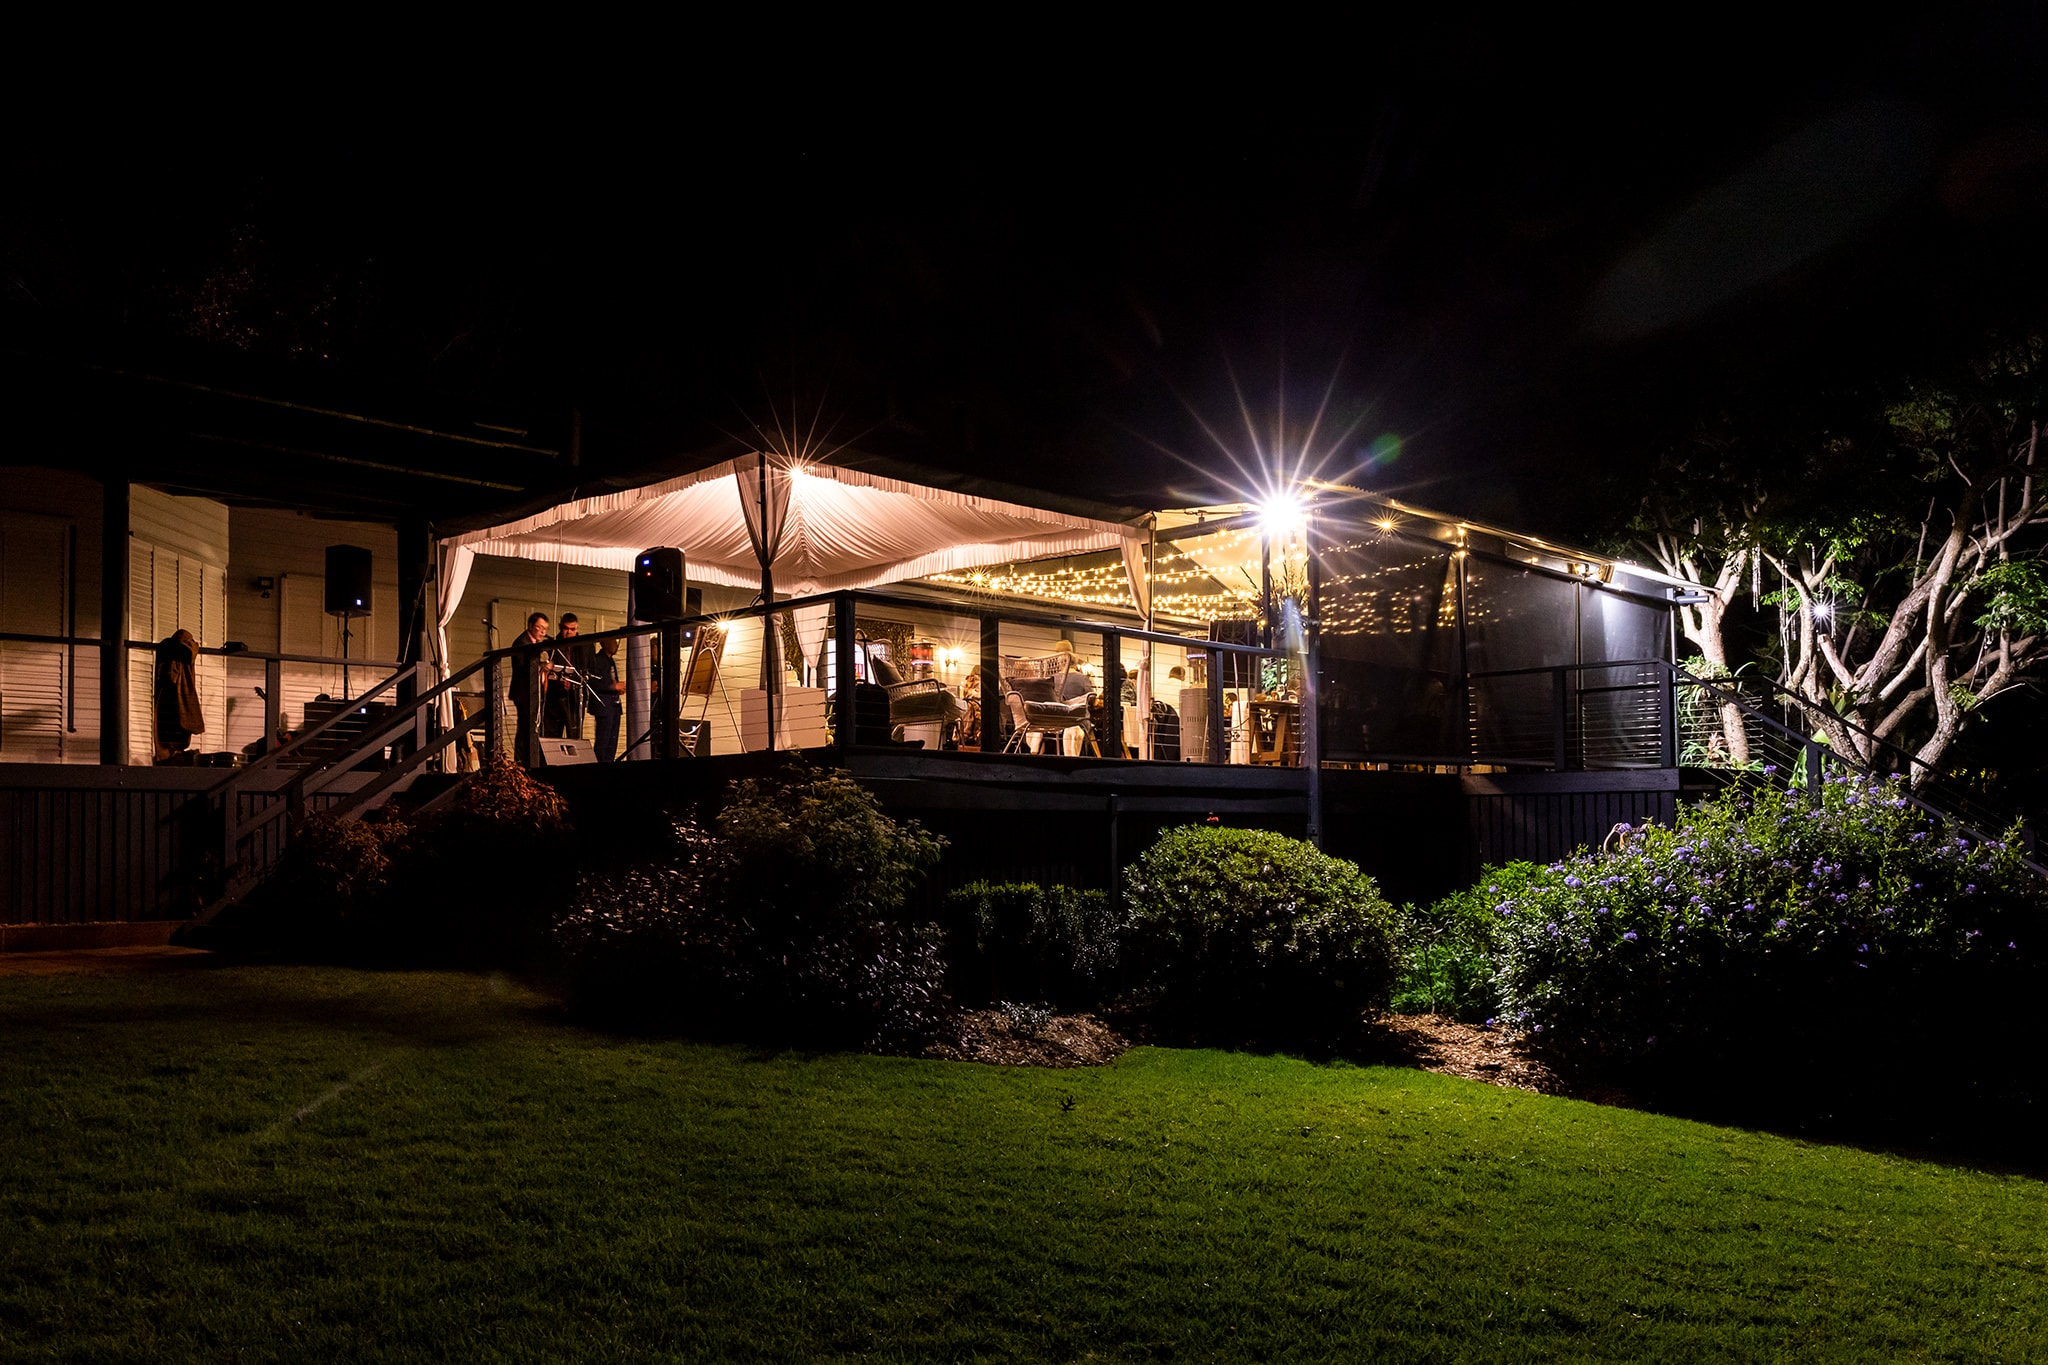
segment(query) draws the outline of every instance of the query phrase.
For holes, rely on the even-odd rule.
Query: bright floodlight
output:
[[[1825,625],[1831,620],[1833,609],[1832,604],[1823,601],[1814,603],[1812,610],[1812,614],[1815,621],[1820,624]]]
[[[1283,538],[1302,530],[1306,523],[1306,508],[1299,495],[1289,492],[1272,494],[1257,506],[1261,530],[1269,537]]]

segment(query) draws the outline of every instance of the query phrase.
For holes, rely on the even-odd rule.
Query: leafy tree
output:
[[[1707,602],[1682,609],[1681,626],[1711,672],[1733,668],[1727,616],[1745,586],[1755,607],[1774,611],[1778,682],[1813,706],[1823,737],[1839,751],[1873,763],[1888,744],[1908,750],[1916,784],[1933,775],[1958,734],[1986,702],[2021,685],[2040,670],[2048,640],[2048,580],[2036,466],[2048,404],[2048,352],[2039,336],[1994,344],[1948,374],[1849,395],[1813,418],[1749,429],[1732,422],[1665,456],[1633,529],[1638,545],[1665,571],[1700,586]],[[1731,759],[1748,760],[1739,720],[1729,707],[1723,727]]]

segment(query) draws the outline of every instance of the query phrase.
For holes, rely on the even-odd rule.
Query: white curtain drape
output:
[[[1150,714],[1153,644],[1147,639],[1140,651],[1140,661],[1136,676],[1134,717],[1137,733],[1125,736],[1142,758],[1149,758],[1151,731]],[[1133,600],[1149,627],[1151,587],[1146,559],[1147,542],[1129,537],[1122,542],[1122,556]]]
[[[435,581],[436,607],[436,665],[440,681],[445,682],[451,674],[448,628],[459,608],[474,559],[474,551],[448,541],[440,541],[437,546]],[[437,705],[444,730],[455,723],[455,703],[452,694],[445,694]]]
[[[822,667],[827,634],[830,627],[832,611],[830,603],[820,603],[796,609],[791,614],[801,654],[800,664],[820,679],[818,686],[822,684]]]
[[[740,467],[735,475],[747,536],[758,562],[764,601],[772,595],[772,570],[782,550],[784,533],[790,515],[792,478],[786,465],[764,453],[755,453],[752,468]],[[766,629],[760,659],[760,686],[771,691],[779,687],[782,673],[782,645],[780,617],[772,618],[773,628]]]

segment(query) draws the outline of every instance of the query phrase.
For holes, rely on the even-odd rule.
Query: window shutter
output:
[[[64,757],[65,649],[60,645],[0,641],[0,755],[15,762],[60,762]],[[17,515],[0,517],[0,631],[60,636],[64,628],[66,523],[50,518]]]

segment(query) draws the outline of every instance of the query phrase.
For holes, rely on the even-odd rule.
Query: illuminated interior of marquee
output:
[[[1260,589],[1260,536],[1257,528],[1242,528],[1158,545],[1150,579],[1156,615],[1192,621],[1245,618],[1256,614]],[[932,575],[925,581],[972,592],[1046,602],[1110,607],[1136,611],[1122,556],[1101,553]],[[1275,546],[1273,573],[1276,594],[1285,592],[1294,580],[1306,581],[1302,542],[1297,537],[1288,547]]]

